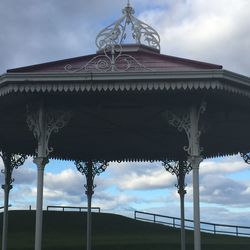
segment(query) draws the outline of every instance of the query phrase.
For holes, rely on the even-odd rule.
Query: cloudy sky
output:
[[[0,0],[0,74],[4,73],[7,69],[95,53],[95,38],[100,30],[121,16],[121,10],[126,4],[127,0],[105,0],[101,1],[93,0],[89,1],[83,0]],[[250,0],[130,0],[136,11],[136,16],[156,29],[161,37],[161,53],[223,65],[225,69],[249,76],[250,72],[250,20],[249,16]],[[97,186],[93,201],[93,206],[100,206],[103,211],[122,213],[132,216],[134,210],[142,210],[174,216],[179,216],[179,201],[175,186],[176,178],[166,172],[160,162],[135,164],[129,163],[111,163],[106,172],[96,178]],[[222,159],[212,159],[202,162],[200,179],[201,191],[201,216],[204,221],[246,225],[250,226],[250,169],[238,155]],[[46,168],[45,175],[44,205],[61,205],[86,206],[84,191],[85,178],[76,171],[73,162],[65,162],[51,161]],[[10,202],[15,208],[26,208],[30,205],[35,206],[36,184],[36,169],[30,158],[25,165],[14,171],[14,188],[11,193]],[[186,213],[188,218],[192,218],[192,174],[187,179]],[[4,197],[1,190],[0,197]]]

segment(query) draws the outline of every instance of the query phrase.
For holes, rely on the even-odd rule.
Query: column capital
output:
[[[179,187],[178,192],[180,196],[184,196],[187,192],[184,188],[180,188]]]
[[[49,163],[49,161],[47,157],[37,157],[33,159],[33,161],[37,166],[39,170],[44,170],[45,166]]]
[[[3,184],[2,187],[2,189],[6,191],[9,191],[14,187],[10,184]]]
[[[199,168],[200,163],[203,161],[203,157],[199,155],[197,156],[190,156],[188,157],[188,161],[191,165],[193,169],[195,168]]]

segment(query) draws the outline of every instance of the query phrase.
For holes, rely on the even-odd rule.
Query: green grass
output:
[[[164,226],[145,222],[137,221],[123,216],[110,214],[99,213],[93,213],[93,250],[175,250],[180,249],[180,234],[179,230]],[[85,249],[86,229],[86,213],[72,212],[44,211],[43,239],[43,250],[79,250]],[[10,211],[9,216],[9,227],[8,250],[34,250],[35,211]],[[207,234],[202,234],[202,250],[250,250],[250,238],[228,236]],[[187,231],[187,250],[193,250],[193,231]],[[2,224],[2,215],[1,213],[0,222]]]

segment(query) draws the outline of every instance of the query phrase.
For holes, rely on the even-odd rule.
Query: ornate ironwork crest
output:
[[[190,112],[178,111],[166,111],[164,115],[170,125],[177,128],[178,131],[181,132],[184,130],[188,138],[189,144],[188,146],[184,146],[184,150],[188,152],[189,155],[191,155],[192,140],[191,139],[191,122],[194,122],[196,127],[199,128],[199,122],[201,114],[205,113],[206,107],[206,102],[202,102],[197,112],[195,121],[191,121],[191,116]],[[199,142],[201,133],[201,131],[205,129],[203,127],[199,129],[198,128],[198,133],[197,131],[195,137],[195,141],[194,143],[199,146]],[[202,152],[204,148],[200,147],[200,152]]]
[[[69,64],[64,67],[67,72],[77,73],[78,72],[94,72],[110,72],[143,71],[151,71],[151,70],[147,68],[132,56],[128,54],[122,53],[122,46],[118,44],[117,45],[113,44],[108,44],[104,49],[103,54],[100,54],[91,59],[91,60],[84,65],[79,67],[80,68],[75,68],[70,64]]]
[[[134,39],[137,44],[143,44],[150,47],[155,49],[160,50],[160,37],[156,30],[151,27],[147,24],[143,22],[138,19],[133,15],[135,12],[128,2],[127,6],[122,11],[123,15],[121,18],[104,29],[97,35],[96,40],[96,45],[100,50],[105,48],[107,45],[116,44],[123,44],[128,36],[127,28],[130,28],[127,26],[131,26],[132,39]]]
[[[29,130],[33,132],[34,136],[38,142],[39,144],[41,141],[42,131],[44,128],[45,135],[45,145],[46,157],[53,151],[53,147],[49,147],[49,139],[52,133],[53,132],[58,134],[59,130],[67,125],[71,117],[71,113],[66,111],[54,110],[50,110],[45,112],[44,117],[44,121],[42,121],[44,127],[43,129],[42,126],[39,116],[39,112],[37,110],[33,112],[27,112],[27,114],[26,121],[29,128]]]
[[[91,59],[90,61],[83,65],[79,67],[73,67],[70,63],[64,67],[65,71],[73,73],[82,72],[107,72],[148,71],[152,71],[147,68],[131,55],[123,53],[123,45],[125,41],[129,39],[129,34],[132,40],[132,44],[145,45],[156,50],[160,50],[160,36],[153,28],[137,19],[133,15],[135,12],[128,2],[128,4],[122,11],[123,15],[120,19],[115,22],[104,29],[97,35],[96,40],[96,45],[99,50],[99,54]],[[130,25],[131,30],[130,33],[127,31]]]

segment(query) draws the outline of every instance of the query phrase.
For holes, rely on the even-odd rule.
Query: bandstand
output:
[[[160,37],[155,30],[135,17],[133,8],[128,4],[123,10],[123,17],[100,32],[95,40],[98,50],[95,54],[8,70],[0,79],[0,148],[5,161],[5,176],[8,183],[4,186],[6,203],[11,186],[11,174],[14,168],[24,162],[26,156],[33,156],[37,167],[37,197],[35,250],[42,250],[42,227],[43,183],[44,169],[50,158],[54,159],[71,160],[78,162],[141,161],[184,161],[191,164],[193,176],[194,219],[195,223],[194,238],[194,250],[201,250],[200,233],[199,179],[199,166],[202,159],[248,152],[250,148],[250,82],[248,77],[224,70],[222,66],[160,54]],[[126,43],[128,36],[130,31],[130,40]],[[7,249],[5,244],[3,250]]]

